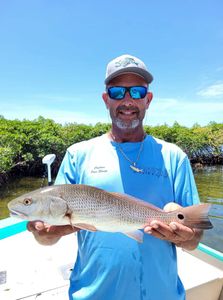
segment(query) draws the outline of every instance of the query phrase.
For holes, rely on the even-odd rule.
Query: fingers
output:
[[[32,232],[35,238],[40,244],[45,245],[51,245],[56,243],[62,236],[67,235],[76,231],[80,229],[70,226],[72,225],[52,226],[41,221],[32,221],[27,223],[27,227],[28,231]]]
[[[41,221],[31,221],[27,223],[27,230],[31,232],[40,231],[44,229],[45,227],[46,229],[46,225]]]
[[[158,238],[165,240],[167,240],[174,243],[185,242],[185,241],[193,239],[194,235],[194,233],[193,229],[187,227],[179,223],[173,222],[168,225],[163,223],[159,221],[153,220],[150,225],[145,227],[144,229],[145,233],[150,234]]]
[[[74,232],[78,230],[74,228],[70,225],[58,226],[52,226],[41,221],[33,221],[27,223],[27,230],[33,233],[35,239],[42,245],[52,245],[56,243],[62,236],[63,236]]]
[[[48,232],[52,234],[59,235],[57,236],[62,236],[78,231],[79,229],[70,225],[64,225],[60,226],[51,226],[48,228],[47,229]]]
[[[154,220],[148,225],[146,225],[144,229],[145,233],[150,234],[158,238],[172,242],[176,244],[187,241],[191,240],[194,238],[195,232],[194,230],[181,224],[176,222],[172,222],[168,225],[163,223],[160,221]],[[170,212],[180,208],[181,207],[178,203],[170,202],[165,205],[163,209],[167,212]]]
[[[158,221],[155,220],[150,223],[150,226],[146,226],[144,229],[145,233],[151,234],[152,235],[158,238],[167,240],[172,241],[176,239],[177,237],[173,229],[169,226],[159,221]]]
[[[75,232],[80,229],[70,226],[72,225],[67,225],[55,226],[47,224],[41,221],[32,221],[27,223],[27,229],[34,234],[44,235],[45,234],[57,236],[61,236],[69,234],[73,232]]]
[[[193,229],[176,222],[171,222],[169,225],[170,227],[179,238],[181,241],[185,241],[193,239],[194,235],[195,235],[195,231]]]

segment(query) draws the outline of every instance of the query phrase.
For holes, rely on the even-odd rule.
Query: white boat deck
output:
[[[28,299],[26,300],[37,299],[41,300],[45,299],[50,300],[68,299],[67,295],[68,291],[70,270],[72,267],[75,260],[76,247],[76,243],[74,235],[66,236],[61,239],[58,243],[52,246],[45,246],[39,245],[28,231],[26,231],[2,240],[0,240],[0,272],[2,279],[1,281],[6,283],[0,284],[0,299],[5,300]]]
[[[56,244],[52,246],[42,246],[37,243],[29,232],[26,231],[1,240],[0,241],[0,300],[16,300],[20,299],[35,300],[63,300],[68,299],[68,291],[70,270],[75,260],[76,246],[76,241],[74,235],[69,235],[64,237]],[[200,299],[205,300],[219,300],[220,295],[223,283],[223,270],[207,263],[178,248],[179,273],[182,280],[187,291],[187,299],[190,300]]]
[[[223,270],[194,256],[192,250],[190,253],[182,250],[183,249],[178,249],[178,271],[181,279],[185,287],[187,295],[187,300],[199,300],[197,299],[206,300],[223,300],[223,295],[221,299],[220,296],[223,284]],[[221,264],[216,262],[220,267]]]

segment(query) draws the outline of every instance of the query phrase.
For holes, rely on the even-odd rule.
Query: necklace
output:
[[[142,152],[145,139],[146,134],[145,134],[142,141],[141,142],[140,148],[137,156],[136,161],[134,161],[130,160],[130,159],[123,150],[120,146],[118,142],[117,145],[117,146],[120,152],[126,160],[130,162],[130,166],[129,167],[134,171],[138,173],[144,173],[144,170],[137,167],[137,164],[139,160],[141,152]],[[115,142],[116,140],[112,133],[110,131],[110,135]]]

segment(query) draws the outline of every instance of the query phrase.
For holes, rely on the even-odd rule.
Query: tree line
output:
[[[110,130],[110,124],[98,123],[95,125],[89,125],[73,123],[68,123],[64,125],[55,122],[51,119],[40,117],[32,121],[28,120],[9,120],[0,115],[0,185],[4,183],[9,177],[22,174],[39,175],[43,173],[42,158],[47,154],[52,153],[56,153],[56,161],[53,165],[53,173],[56,174],[66,150],[72,144],[104,134]],[[207,126],[202,126],[195,124],[190,128],[181,125],[176,122],[170,127],[167,124],[155,126],[144,126],[145,131],[149,134],[169,142],[177,144],[180,147],[187,153],[192,164],[219,164],[223,163],[223,123],[210,122]]]

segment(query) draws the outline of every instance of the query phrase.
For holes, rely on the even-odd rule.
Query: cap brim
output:
[[[126,67],[128,68],[124,68],[113,73],[104,80],[106,86],[112,79],[113,79],[118,76],[122,74],[129,73],[133,73],[138,75],[144,78],[147,84],[151,83],[153,80],[153,76],[147,71],[143,69],[141,69],[137,67]]]

